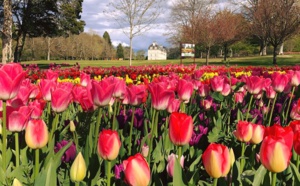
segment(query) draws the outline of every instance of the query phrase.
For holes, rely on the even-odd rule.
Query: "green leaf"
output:
[[[176,158],[174,165],[173,183],[173,186],[185,186],[186,184],[185,185],[182,179],[182,168],[179,162],[178,158]]]
[[[194,172],[195,170],[195,166],[200,162],[202,155],[202,154],[198,156],[193,162],[190,166],[189,169],[189,171]]]
[[[267,173],[267,169],[262,165],[260,165],[260,166],[257,170],[254,176],[253,185],[261,185],[262,182],[264,178],[266,173]]]
[[[222,102],[224,99],[224,97],[221,93],[217,92],[213,92],[211,95],[214,100]]]
[[[300,175],[298,170],[296,166],[291,162],[290,161],[290,165],[293,175],[294,182],[295,184],[293,185],[300,185]]]

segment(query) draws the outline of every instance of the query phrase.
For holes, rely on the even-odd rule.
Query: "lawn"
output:
[[[48,68],[50,62],[51,63],[61,64],[65,63],[73,65],[78,62],[81,67],[92,66],[100,66],[104,67],[119,66],[129,66],[129,61],[127,60],[69,60],[53,60],[49,61],[43,60],[38,61],[30,61],[22,62],[22,64],[37,64],[41,68]],[[227,64],[231,65],[248,66],[273,66],[272,61],[272,56],[270,55],[268,56],[241,57],[229,58],[228,57]],[[133,66],[153,65],[180,64],[180,59],[174,59],[170,60],[161,60],[153,61],[155,60],[150,61],[146,60],[133,60],[132,63]],[[277,60],[278,66],[284,66],[295,65],[300,64],[300,55],[280,55]],[[214,65],[224,65],[223,58],[209,58],[209,64]],[[205,64],[205,59],[196,58],[194,63],[200,66]],[[195,60],[191,59],[183,59],[182,62],[184,64],[193,64]]]

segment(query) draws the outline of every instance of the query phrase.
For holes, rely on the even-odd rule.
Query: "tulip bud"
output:
[[[176,155],[173,153],[169,155],[168,158],[168,163],[166,168],[167,170],[168,175],[171,177],[173,177],[174,169],[175,162],[178,157],[178,155]],[[183,169],[184,163],[184,156],[181,156],[180,160],[180,164]]]
[[[234,152],[232,148],[231,147],[229,151],[230,155],[230,163],[231,167],[232,167],[235,161],[235,157]]]
[[[227,147],[221,144],[219,144],[211,143],[204,152],[202,156],[203,164],[206,171],[211,177],[216,178],[225,177],[228,173],[230,171],[231,161],[230,153]]]
[[[142,153],[143,157],[147,158],[146,157],[148,156],[149,152],[149,146],[148,146],[145,144],[142,148]]]
[[[85,178],[87,169],[86,166],[86,164],[81,152],[79,152],[72,165],[70,171],[70,177],[73,182],[79,182],[83,180]]]
[[[13,185],[11,186],[22,186],[22,183],[16,178],[14,178],[13,183]]]
[[[69,126],[70,124],[70,130],[71,132],[75,132],[76,128],[76,127],[73,120],[71,120]]]
[[[30,148],[35,149],[39,149],[45,146],[47,146],[46,145],[48,141],[48,129],[45,123],[42,119],[34,119],[29,121],[25,130],[25,139],[26,143]]]

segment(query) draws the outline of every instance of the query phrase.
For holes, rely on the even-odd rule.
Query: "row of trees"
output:
[[[298,33],[299,33],[300,19],[300,3],[296,0],[248,0],[239,7],[231,5],[231,9],[227,8],[217,11],[216,12],[215,6],[217,2],[213,0],[184,0],[186,1],[178,0],[173,5],[171,13],[170,41],[176,44],[179,42],[188,42],[195,43],[206,52],[206,61],[208,64],[208,59],[211,47],[217,45],[223,47],[225,54],[228,53],[228,48],[238,41],[247,40],[252,43],[260,46],[260,52],[263,54],[267,45],[271,45],[273,48],[273,63],[276,64],[276,59],[278,48],[281,45],[287,40]],[[226,62],[226,56],[228,55],[224,55],[224,59]],[[236,9],[232,10],[234,6]]]

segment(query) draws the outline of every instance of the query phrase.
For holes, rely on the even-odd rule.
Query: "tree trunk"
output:
[[[130,49],[129,53],[131,54],[129,56],[130,60],[129,58],[130,62],[129,66],[133,65],[132,64],[132,39],[134,38],[130,37]]]
[[[227,59],[227,52],[228,48],[227,50],[227,44],[225,44],[224,47],[224,61],[228,60]]]
[[[51,38],[49,37],[45,38],[47,39],[47,61],[50,61],[51,50],[50,46],[51,48]]]
[[[17,41],[14,53],[14,62],[20,62],[20,59],[22,54],[23,48],[25,43],[26,35],[24,32],[23,34],[18,36],[17,39]],[[21,37],[21,42],[20,40]]]
[[[11,0],[4,0],[3,3],[3,9],[4,13],[3,24],[2,43],[2,63],[5,64],[6,64],[9,59],[11,52],[11,44],[12,36],[11,38],[12,30],[12,9]]]
[[[279,53],[279,55],[283,55],[283,51],[284,45],[283,42],[280,46]]]
[[[210,47],[207,47],[206,50],[206,65],[210,64],[209,63],[208,61],[209,59],[210,51]]]
[[[277,63],[277,47],[279,46],[275,45],[277,46],[272,46],[274,47],[273,54],[273,64],[276,65]]]

